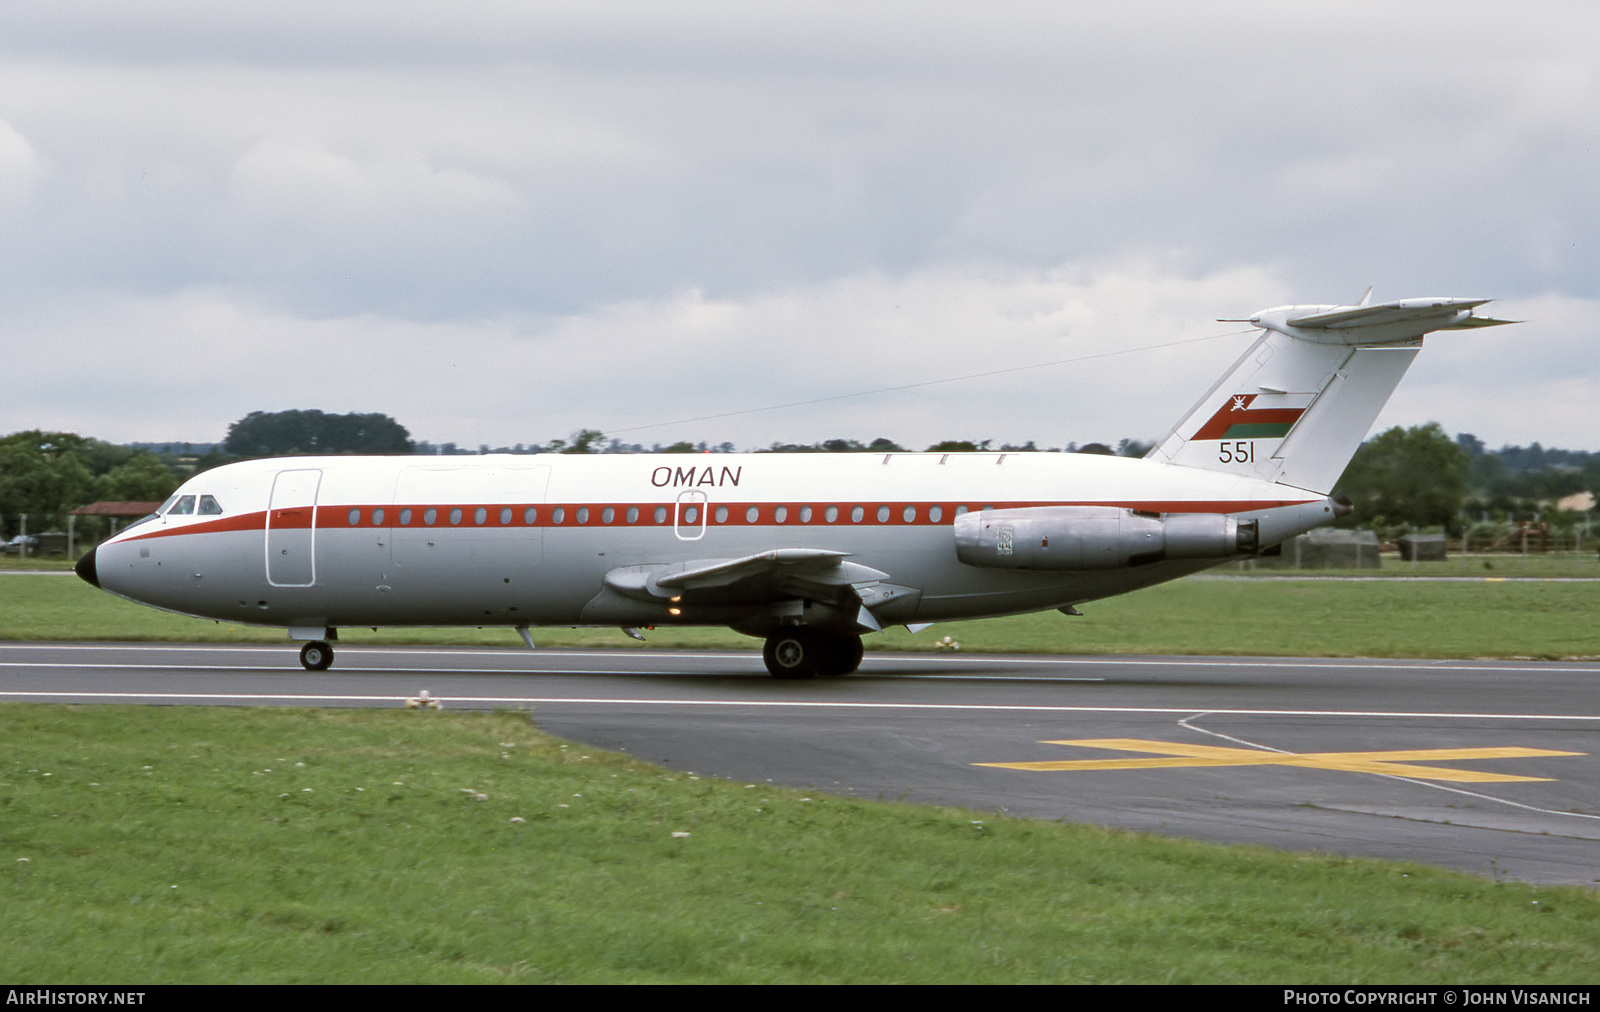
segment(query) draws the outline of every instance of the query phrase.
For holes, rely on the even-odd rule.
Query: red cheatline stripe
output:
[[[768,527],[776,530],[851,527],[913,527],[944,526],[952,522],[960,505],[975,513],[987,505],[1000,509],[1064,506],[1108,506],[1155,513],[1234,513],[1303,504],[1317,499],[1294,500],[1200,501],[1095,501],[945,502],[711,503],[707,527]],[[674,503],[646,503],[578,503],[423,505],[320,505],[314,510],[317,529],[501,530],[521,528],[582,529],[672,527]],[[266,510],[141,531],[126,540],[263,529],[267,524]],[[271,511],[270,527],[275,530],[310,529],[313,511],[309,506]],[[502,508],[513,511],[508,525],[499,522]],[[702,519],[698,516],[692,523],[680,518],[680,526],[699,528]],[[837,518],[831,523],[825,519],[828,507],[838,508]],[[787,519],[780,523],[774,515],[779,507],[787,508]],[[635,523],[626,522],[629,508],[639,510]],[[810,522],[800,520],[804,506],[812,509]],[[401,512],[410,509],[410,523],[400,524]],[[423,520],[428,509],[436,511],[432,525]],[[484,523],[476,523],[476,510],[486,510]],[[916,508],[911,521],[904,518],[907,506]],[[851,519],[857,506],[863,510],[860,521]],[[888,507],[888,519],[879,520],[879,509]],[[931,507],[940,507],[940,519],[932,519]],[[655,520],[656,508],[664,508],[664,520]],[[453,510],[461,510],[458,522],[449,522]],[[377,510],[383,510],[382,522],[373,521]],[[530,524],[527,519],[529,509],[538,511]],[[752,506],[757,510],[755,521],[747,517]],[[603,520],[607,509],[613,510],[611,522]],[[350,511],[357,511],[357,523],[350,523]],[[554,519],[558,510],[563,518],[559,523]]]
[[[264,525],[265,511],[226,516],[214,519],[186,523],[181,526],[154,530],[140,529],[140,533],[129,537],[125,540],[135,540],[179,534],[202,533],[213,533],[262,529]]]

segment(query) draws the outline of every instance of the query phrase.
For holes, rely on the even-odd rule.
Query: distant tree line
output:
[[[615,438],[607,440],[600,430],[583,429],[564,440],[494,447],[483,443],[475,450],[450,442],[435,444],[424,441],[415,444],[415,452],[422,454],[461,455],[498,453],[521,454],[554,453],[584,453],[605,454],[628,453],[727,453],[740,452],[733,442],[719,443],[682,441],[666,444],[625,443]],[[1005,443],[995,447],[992,439],[979,440],[943,440],[925,448],[926,452],[1075,452],[1138,457],[1148,452],[1155,444],[1131,439],[1121,439],[1115,448],[1103,443],[1091,442],[1081,446],[1074,442],[1059,448],[1038,447],[1032,440],[1020,445]],[[830,439],[808,444],[776,442],[749,452],[802,453],[909,452],[915,449],[880,436],[867,444],[855,439]]]
[[[1361,445],[1341,479],[1340,489],[1354,501],[1355,509],[1341,524],[1393,531],[1401,528],[1442,530],[1455,535],[1473,523],[1536,522],[1566,528],[1578,521],[1578,510],[1560,510],[1558,501],[1583,491],[1600,498],[1600,453],[1546,449],[1536,443],[1528,447],[1507,446],[1492,452],[1473,434],[1447,435],[1437,423],[1407,428],[1394,427]]]
[[[21,514],[27,514],[30,533],[64,529],[68,511],[97,500],[160,501],[169,496],[182,480],[172,465],[156,454],[74,434],[31,430],[0,437],[0,536],[8,538],[19,532]]]
[[[65,528],[69,511],[95,501],[161,502],[189,476],[230,461],[246,457],[291,455],[305,453],[410,453],[414,449],[406,429],[386,414],[337,415],[314,411],[254,412],[230,426],[224,444],[157,444],[119,445],[77,434],[31,430],[0,437],[0,539],[18,534],[25,513],[29,534]],[[84,533],[91,537],[104,525],[104,520],[84,518]],[[203,453],[186,453],[181,450],[202,447]]]
[[[1507,446],[1490,453],[1480,440],[1469,434],[1460,434],[1455,439],[1469,460],[1468,486],[1473,490],[1465,504],[1465,510],[1476,516],[1500,514],[1523,515],[1540,509],[1540,504],[1584,492],[1600,495],[1600,453],[1545,448],[1536,442],[1526,447]]]
[[[222,448],[232,457],[254,457],[308,454],[405,454],[415,451],[408,430],[389,415],[377,413],[330,414],[319,410],[291,410],[278,412],[254,411],[230,426]]]

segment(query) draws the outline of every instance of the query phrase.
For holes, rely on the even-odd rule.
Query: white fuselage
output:
[[[443,625],[741,625],[762,603],[702,596],[696,603],[632,599],[608,589],[606,574],[629,567],[669,567],[791,549],[840,551],[896,588],[878,613],[884,624],[1018,613],[1074,604],[1173,579],[1222,561],[1188,559],[1086,572],[1037,572],[974,567],[957,560],[952,525],[959,512],[1045,506],[1113,506],[1156,514],[1227,514],[1243,518],[1285,516],[1277,540],[1333,519],[1323,496],[1246,474],[1085,453],[935,453],[297,457],[238,462],[201,473],[184,484],[178,495],[212,496],[220,515],[165,515],[143,521],[97,547],[95,566],[103,589],[146,604],[206,618],[289,627]]]

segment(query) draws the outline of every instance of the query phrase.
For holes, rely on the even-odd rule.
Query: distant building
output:
[[[68,530],[65,536],[65,550],[69,557],[74,555],[77,549],[76,520],[80,517],[105,517],[108,521],[107,537],[116,533],[120,520],[122,526],[156,512],[163,503],[156,501],[152,502],[134,501],[98,501],[68,512]]]
[[[138,519],[155,512],[160,506],[162,502],[118,501],[98,501],[70,511],[71,516],[100,516],[128,520]]]

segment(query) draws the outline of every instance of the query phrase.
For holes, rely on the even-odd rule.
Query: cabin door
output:
[[[274,479],[266,520],[266,571],[269,584],[282,587],[311,586],[315,581],[315,549],[317,497],[322,473],[320,469],[281,470]]]

